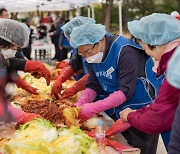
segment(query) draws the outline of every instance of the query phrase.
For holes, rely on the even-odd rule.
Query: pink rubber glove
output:
[[[14,118],[16,120],[14,121],[21,124],[25,124],[27,122],[31,121],[35,118],[42,118],[40,115],[32,113],[27,113],[21,110],[14,107],[9,103],[8,104],[8,110]]]
[[[22,120],[23,120],[24,113],[25,112],[12,106],[11,103],[8,103],[8,110],[14,118],[17,123]]]
[[[126,101],[126,97],[122,91],[115,91],[115,92],[109,95],[110,96],[102,100],[100,100],[94,103],[90,103],[86,104],[83,105],[78,118],[84,120],[91,118],[94,114],[99,113],[106,110],[116,107],[120,105],[124,102]]]
[[[87,103],[91,103],[96,97],[97,96],[95,91],[89,88],[86,88],[83,92],[81,96],[77,102],[75,104],[77,107],[82,106],[82,105]]]
[[[10,112],[8,111],[7,102],[4,100],[3,99],[0,93],[1,98],[0,96],[0,121],[9,122],[14,122],[14,119]]]

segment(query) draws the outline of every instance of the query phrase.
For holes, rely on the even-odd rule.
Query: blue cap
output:
[[[78,16],[72,19],[63,26],[60,28],[64,31],[64,35],[68,38],[69,38],[72,31],[74,27],[80,26],[86,24],[94,24],[97,22],[92,18],[80,16]]]
[[[87,24],[73,28],[73,30],[70,36],[71,40],[70,38],[70,45],[74,48],[78,48],[80,46],[90,44],[94,44],[100,41],[101,40],[102,40],[106,33],[105,26],[100,24]]]
[[[172,56],[172,57],[168,63],[167,72],[167,80],[173,87],[178,88],[180,89],[180,45],[175,51],[173,55]]]
[[[130,32],[135,38],[139,39],[144,43],[151,45],[162,45],[167,43],[180,37],[180,21],[170,15],[166,14],[154,13],[154,14],[147,16],[144,17],[139,20],[133,20],[135,21],[128,22],[128,28]]]
[[[104,124],[105,123],[101,120],[98,120],[98,126],[103,126]]]

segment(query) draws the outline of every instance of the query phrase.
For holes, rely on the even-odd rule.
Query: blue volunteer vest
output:
[[[84,73],[85,74],[89,73],[89,65],[85,58],[82,57],[82,61]]]
[[[62,46],[69,46],[70,48],[70,44],[66,37],[63,37],[62,42]]]
[[[95,74],[102,88],[108,95],[104,96],[104,98],[115,91],[118,91],[119,86],[118,67],[118,63],[121,51],[124,46],[131,46],[136,48],[141,49],[141,46],[140,46],[129,39],[128,39],[121,36],[114,41],[106,58],[103,62],[96,64],[92,64]],[[149,86],[152,85],[156,96],[162,81],[163,77],[156,79],[156,74],[152,71],[152,67],[154,66],[153,62],[151,58],[147,56],[145,67],[146,78],[138,78],[136,84],[135,90],[133,95],[132,98],[121,105],[115,108],[110,109],[106,111],[105,112],[109,115],[116,114],[116,117],[119,118],[119,112],[125,108],[130,107],[131,109],[135,109],[140,108],[152,102],[155,97],[155,96],[151,96],[149,92],[150,89]]]

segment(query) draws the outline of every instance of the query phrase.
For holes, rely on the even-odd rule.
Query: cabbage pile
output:
[[[69,129],[65,127],[61,127],[58,131],[57,128],[52,123],[44,119],[35,119],[34,121],[27,123],[26,124],[21,126],[15,133],[14,137],[3,145],[0,150],[0,153],[5,154],[3,153],[14,154],[98,154],[98,148],[96,143],[94,139],[90,137],[77,127],[72,127]]]
[[[47,96],[47,98],[49,97],[48,94],[50,94],[53,83],[54,82],[50,82],[50,84],[48,87],[46,81],[44,77],[42,77],[38,79],[33,76],[29,73],[25,73],[21,75],[21,78],[24,80],[33,87],[38,89],[38,93],[46,98]]]

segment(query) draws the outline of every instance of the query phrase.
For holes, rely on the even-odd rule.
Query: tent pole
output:
[[[68,10],[70,11],[69,15],[69,19],[72,19],[73,17],[72,10]]]
[[[124,0],[119,0],[119,34],[122,35],[122,1]]]
[[[93,2],[91,6],[92,12],[92,18],[95,18],[94,13],[94,5]]]
[[[88,4],[88,17],[92,17],[90,15],[90,6]]]

